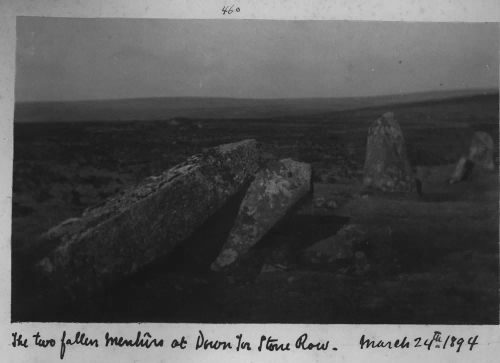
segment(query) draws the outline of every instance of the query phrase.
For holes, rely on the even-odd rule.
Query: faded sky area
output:
[[[261,98],[336,97],[365,96],[423,91],[477,88],[498,88],[499,68],[498,41],[499,29],[497,24],[370,22],[319,21],[194,20],[138,19],[78,19],[21,17],[17,19],[16,101],[80,100],[175,96]]]

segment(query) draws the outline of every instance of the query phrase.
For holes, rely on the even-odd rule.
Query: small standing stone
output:
[[[459,160],[449,181],[450,185],[467,179],[471,174],[473,169],[476,165],[487,170],[494,170],[493,151],[494,144],[490,135],[485,132],[480,131],[473,134],[468,156],[462,156]]]
[[[488,170],[494,170],[493,153],[494,144],[490,135],[485,132],[479,131],[474,133],[469,151],[468,159],[475,164],[480,166]]]
[[[450,184],[454,184],[466,179],[467,179],[471,172],[474,165],[473,162],[472,162],[465,157],[461,157],[459,160],[449,181]]]

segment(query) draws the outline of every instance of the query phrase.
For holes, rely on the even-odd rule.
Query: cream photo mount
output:
[[[498,325],[414,325],[270,324],[126,323],[11,323],[11,219],[13,147],[14,138],[13,129],[16,39],[16,17],[21,16],[102,18],[235,19],[323,20],[400,21],[497,23],[500,19],[500,5],[495,1],[480,1],[465,5],[462,1],[427,1],[418,3],[410,1],[390,1],[382,3],[375,1],[306,1],[281,1],[265,3],[256,1],[232,2],[208,1],[143,1],[90,1],[83,4],[78,1],[13,1],[1,5],[0,79],[1,144],[2,150],[0,160],[4,176],[0,183],[2,203],[1,220],[3,224],[0,260],[3,270],[1,280],[0,314],[2,327],[0,337],[3,343],[0,355],[13,362],[34,361],[52,361],[60,359],[61,349],[65,347],[64,361],[76,362],[95,361],[128,361],[133,362],[166,361],[306,361],[312,359],[319,361],[345,360],[350,361],[440,361],[445,360],[494,362],[500,351],[500,330]],[[105,347],[106,336],[119,336],[135,341],[140,331],[142,338],[147,333],[154,339],[164,339],[163,347],[139,348]],[[234,345],[237,340],[250,342],[253,350],[241,349],[195,349],[202,336],[204,341],[231,341]],[[436,337],[436,331],[440,332],[442,344],[453,337],[466,338],[460,353],[440,347],[430,351],[423,343]],[[363,336],[385,346],[389,342],[401,345],[405,337],[414,345],[420,337],[422,347],[399,349],[360,349]],[[327,350],[295,348],[295,344],[305,333],[309,343],[330,342]],[[33,345],[37,333],[44,339],[54,339],[54,347],[40,348]],[[15,333],[29,340],[29,348],[12,347]],[[272,351],[264,347],[270,341],[270,346],[283,347],[290,343],[291,351]],[[83,333],[88,340],[98,339],[99,347],[84,344]],[[185,349],[181,349],[182,336],[188,343]],[[232,4],[236,10],[229,14]],[[70,344],[80,339],[80,344]],[[474,350],[469,349],[471,342]]]

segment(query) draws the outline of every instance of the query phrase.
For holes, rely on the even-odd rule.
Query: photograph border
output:
[[[139,2],[131,0],[91,1],[83,2],[76,0],[63,1],[49,0],[35,1],[11,0],[0,4],[0,107],[1,148],[0,165],[4,175],[0,181],[1,219],[0,265],[3,270],[0,276],[0,323],[1,357],[7,357],[7,362],[28,362],[35,358],[41,362],[59,360],[59,352],[49,349],[12,347],[12,333],[16,332],[30,338],[36,332],[59,339],[63,332],[84,332],[89,336],[103,337],[107,333],[134,336],[137,331],[148,331],[154,336],[164,338],[166,342],[184,335],[188,341],[194,341],[200,330],[206,335],[223,339],[242,333],[249,341],[258,342],[261,335],[273,336],[292,341],[306,331],[313,338],[334,341],[339,351],[319,352],[251,352],[155,349],[100,349],[73,347],[66,354],[65,361],[76,362],[93,361],[97,362],[196,361],[259,361],[266,362],[315,360],[319,362],[346,361],[435,361],[467,361],[495,362],[500,352],[500,326],[460,325],[318,325],[296,324],[122,324],[22,323],[10,323],[11,218],[13,141],[16,28],[16,16],[94,17],[215,19],[372,20],[382,21],[457,22],[500,22],[500,3],[496,0],[486,0],[470,2],[457,0],[447,1],[375,1],[282,0],[273,2],[245,1],[170,1],[150,0]],[[400,350],[359,350],[359,339],[363,335],[387,339],[417,336],[431,337],[435,331],[458,336],[480,335],[479,346],[473,351],[464,351],[458,355],[455,351]],[[222,6],[236,3],[243,10],[231,17],[221,14]]]

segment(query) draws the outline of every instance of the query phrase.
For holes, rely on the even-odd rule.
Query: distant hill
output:
[[[255,99],[182,97],[178,98],[148,98],[88,101],[54,102],[28,102],[16,103],[14,122],[54,122],[77,121],[100,121],[167,120],[175,118],[208,119],[258,119],[288,116],[309,115],[387,105],[432,101],[480,95],[498,95],[498,90],[460,90],[456,91],[443,91],[355,98],[311,98],[289,99]]]

